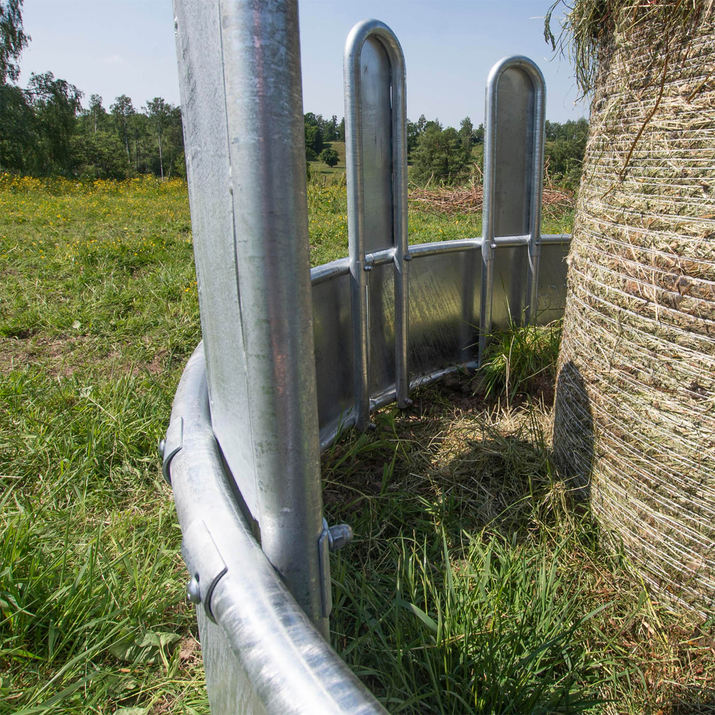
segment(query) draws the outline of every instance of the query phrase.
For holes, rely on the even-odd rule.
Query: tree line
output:
[[[407,120],[408,159],[411,165],[410,180],[418,184],[453,185],[472,180],[480,181],[483,162],[484,125],[475,126],[469,117],[465,117],[460,123],[459,129],[442,125],[438,119],[429,120],[422,114],[416,122]],[[569,188],[576,188],[579,181],[588,132],[588,123],[585,118],[562,123],[546,121],[545,132],[545,171],[547,180]],[[310,161],[321,160],[330,167],[338,163],[338,154],[330,146],[330,142],[345,142],[345,121],[334,116],[328,121],[319,114],[308,113],[304,115],[305,129],[306,159]]]
[[[0,84],[0,170],[43,176],[58,175],[92,179],[121,179],[140,174],[154,174],[162,178],[185,174],[183,140],[180,109],[158,96],[137,111],[128,95],[117,96],[107,112],[99,95],[90,95],[87,109],[81,106],[82,92],[75,86],[48,73],[32,74],[26,89],[7,83]]]
[[[22,21],[22,0],[0,0],[0,170],[36,175],[60,175],[76,177],[122,179],[133,175],[153,173],[162,178],[185,174],[180,109],[158,96],[140,110],[135,109],[131,99],[125,95],[118,96],[107,111],[100,96],[92,94],[86,109],[81,104],[83,93],[68,81],[55,77],[52,72],[31,75],[27,87],[23,89],[15,84],[19,76],[18,59],[31,38],[25,34]]]
[[[420,184],[431,183],[441,185],[454,185],[470,180],[481,182],[484,151],[484,125],[475,128],[469,116],[462,120],[459,129],[444,126],[436,119],[428,122],[423,114],[416,123],[408,121],[407,130],[408,152],[413,168],[410,174],[411,179]],[[583,118],[562,123],[546,121],[544,154],[546,179],[568,188],[576,188],[579,182],[588,133],[588,121]]]
[[[27,87],[23,89],[15,84],[19,76],[18,58],[30,40],[23,30],[21,11],[23,0],[0,0],[0,170],[35,175],[61,175],[82,178],[122,179],[141,174],[153,174],[159,177],[186,176],[180,108],[157,96],[138,110],[127,95],[120,95],[106,109],[101,96],[91,94],[86,109],[81,102],[83,93],[75,86],[49,72],[31,75]],[[469,117],[462,120],[459,129],[443,126],[438,119],[427,120],[423,114],[416,122],[407,121],[407,138],[411,180],[420,184],[452,185],[471,180],[480,180],[483,156],[484,126],[475,127]],[[560,184],[575,187],[579,179],[588,131],[588,121],[581,119],[562,124],[547,121],[545,152],[547,178]],[[345,141],[345,121],[334,115],[329,119],[310,112],[304,115],[306,158],[309,162],[319,159],[331,167],[338,163],[338,155],[330,143]]]

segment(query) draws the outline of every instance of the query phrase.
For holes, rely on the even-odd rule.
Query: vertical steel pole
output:
[[[354,49],[352,40],[357,28],[353,28],[347,40],[344,61],[346,168],[349,246],[351,281],[351,310],[353,330],[355,425],[361,432],[368,428],[370,411],[369,396],[369,383],[367,271],[370,267],[365,265],[364,196],[363,180],[360,63],[362,43]]]
[[[496,87],[498,80],[493,69],[489,76],[486,92],[485,121],[484,174],[482,232],[481,258],[482,268],[478,357],[478,367],[482,366],[489,334],[491,333],[492,320],[493,277],[494,271],[493,263],[494,237],[494,199],[496,160],[496,139],[495,134],[496,124],[497,96]]]
[[[320,477],[319,440],[310,279],[303,108],[297,0],[220,0],[234,215],[234,232],[239,260],[239,278],[251,400],[250,405],[259,499],[259,522],[262,549],[313,621],[328,631],[321,598],[318,540],[322,532],[322,499]]]
[[[530,225],[529,236],[529,262],[527,292],[527,303],[525,311],[525,322],[535,324],[537,316],[538,292],[538,282],[541,252],[541,214],[542,206],[545,127],[546,86],[544,77],[537,65],[532,62],[529,66],[529,74],[534,85],[535,91],[533,119],[533,163],[532,170],[529,221]]]
[[[411,403],[409,396],[409,373],[408,350],[409,326],[409,283],[408,192],[406,85],[406,70],[403,52],[395,35],[391,31],[383,41],[391,58],[392,102],[393,197],[393,223],[395,254],[395,328],[396,350],[396,399],[398,407],[402,409],[408,407]]]
[[[344,61],[346,142],[346,174],[348,189],[348,223],[352,285],[352,311],[355,370],[354,390],[355,396],[356,427],[363,431],[369,426],[370,398],[368,274],[372,268],[366,261],[366,213],[375,207],[366,205],[364,137],[364,111],[362,76],[363,49],[368,38],[378,39],[391,64],[389,80],[391,93],[389,150],[391,158],[391,175],[392,235],[372,238],[372,243],[379,244],[381,239],[394,249],[395,283],[395,365],[397,403],[402,409],[410,404],[409,395],[408,339],[409,327],[408,305],[409,301],[408,271],[409,259],[407,207],[406,71],[403,52],[398,40],[389,27],[375,19],[358,23],[350,33],[346,43]]]
[[[258,526],[261,547],[300,605],[323,633],[327,634],[327,619],[322,598],[318,543],[323,529],[317,406],[310,281],[304,133],[297,0],[175,0],[192,216],[203,217],[193,227],[202,302],[202,326],[208,361],[208,375],[213,426],[237,486]],[[203,54],[219,54],[218,73],[206,66],[208,82],[197,69],[204,63]]]

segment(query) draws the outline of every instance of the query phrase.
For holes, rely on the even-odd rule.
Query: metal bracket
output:
[[[342,524],[329,527],[326,519],[322,518],[323,528],[318,541],[323,618],[328,618],[332,610],[332,592],[331,587],[329,553],[340,549],[352,540],[353,534],[352,528],[346,524]]]
[[[160,441],[159,446],[159,451],[162,456],[162,473],[167,483],[171,485],[170,468],[170,463],[174,456],[182,449],[183,443],[183,416],[171,421],[167,431],[165,439]]]
[[[216,622],[211,607],[211,598],[218,581],[229,571],[204,521],[197,520],[185,531],[182,543],[182,555],[190,574],[190,579],[187,589],[187,598],[198,607],[201,603],[207,616],[212,622]]]

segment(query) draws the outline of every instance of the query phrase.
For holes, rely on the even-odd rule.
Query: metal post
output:
[[[305,612],[323,633],[327,633],[327,609],[323,601],[318,543],[323,530],[316,387],[309,267],[309,250],[304,137],[297,0],[174,0],[190,195],[213,428],[246,510],[254,521],[263,550]]]
[[[355,407],[357,428],[364,431],[369,425],[370,403],[370,380],[369,273],[374,267],[366,261],[366,253],[389,247],[394,248],[395,284],[395,376],[398,407],[409,405],[408,332],[408,280],[407,183],[406,93],[404,56],[398,40],[389,27],[375,19],[358,23],[347,38],[344,60],[346,142],[346,170],[348,189],[348,223],[352,285],[353,346],[355,359]],[[375,141],[364,142],[366,133]]]
[[[525,309],[524,318],[526,323],[535,323],[537,318],[538,284],[542,240],[541,229],[545,132],[546,85],[542,73],[536,64],[528,60],[524,65],[524,69],[530,76],[535,88],[533,119],[533,148],[529,220],[529,261],[527,291],[527,303]]]
[[[541,237],[540,231],[545,108],[546,89],[543,76],[536,64],[526,57],[516,56],[501,60],[491,69],[486,88],[482,267],[482,284],[479,347],[479,365],[482,363],[487,340],[492,328],[495,239],[500,236],[528,235],[529,264],[527,271],[526,304],[523,311],[527,321],[535,320]],[[512,316],[520,317],[519,306],[513,304],[510,308]]]

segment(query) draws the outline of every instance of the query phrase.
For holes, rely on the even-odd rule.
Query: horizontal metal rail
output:
[[[445,377],[456,373],[474,370],[477,366],[476,360],[465,363],[454,365],[450,367],[438,369],[433,372],[410,380],[410,392],[417,389],[434,383]],[[320,448],[321,452],[329,448],[342,433],[355,426],[355,414],[351,412],[341,419],[337,428],[324,436],[321,434]],[[371,413],[396,401],[396,390],[393,388],[374,396],[370,400],[370,409]]]
[[[409,354],[412,370],[409,379],[409,392],[459,370],[474,370],[478,366],[476,326],[465,324],[462,316],[469,311],[464,304],[479,293],[476,284],[466,296],[463,289],[469,278],[470,261],[461,258],[472,255],[478,264],[483,238],[462,239],[411,245],[409,255],[414,265],[411,276],[410,309],[413,316],[408,337]],[[342,431],[356,426],[355,398],[352,389],[352,351],[350,347],[352,294],[349,289],[350,259],[343,258],[311,269],[319,404],[320,449],[328,448]],[[548,322],[562,315],[565,296],[565,258],[570,240],[569,234],[550,234],[542,236],[541,244],[547,258],[542,264],[539,321]],[[372,266],[382,289],[376,293],[372,308],[375,314],[383,317],[384,343],[390,343],[393,310],[389,274],[394,247],[365,254],[365,263]],[[389,351],[376,354],[381,359],[372,361],[372,372],[380,376],[368,393],[367,414],[397,400],[396,380],[390,369],[392,355]],[[493,258],[499,266],[502,254],[507,265],[514,260],[513,251],[529,251],[529,235],[497,236],[492,248]],[[497,325],[508,325],[508,298],[510,287],[496,284]],[[513,274],[512,279],[517,282],[521,276]]]
[[[409,258],[416,259],[434,255],[439,255],[481,249],[483,239],[478,237],[410,245]],[[346,275],[350,274],[350,258],[344,257],[311,269],[311,282],[313,286]],[[386,249],[365,255],[365,263],[371,265],[382,265],[392,262],[394,254],[394,249]],[[494,241],[497,247],[509,248],[528,245],[529,235],[497,237]],[[554,245],[570,243],[571,234],[546,234],[541,237],[541,245]]]

